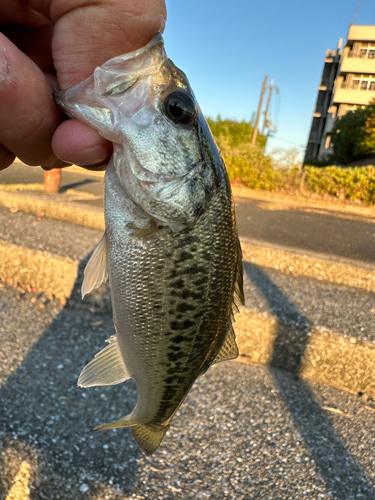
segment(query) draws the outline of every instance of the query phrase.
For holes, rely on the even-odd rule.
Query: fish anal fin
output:
[[[237,242],[237,261],[235,281],[234,294],[233,298],[234,308],[235,309],[237,308],[236,312],[238,312],[238,305],[239,306],[245,303],[243,287],[243,272],[242,255],[242,251],[239,239]]]
[[[214,359],[212,365],[220,362],[237,358],[239,353],[238,348],[236,341],[236,337],[232,325],[231,325],[229,330],[225,341],[222,347]]]
[[[106,231],[103,236],[95,248],[84,270],[84,278],[81,290],[82,298],[94,289],[99,287],[102,283],[106,281],[108,277],[108,249]]]
[[[83,387],[102,386],[119,384],[130,378],[131,378],[127,371],[118,346],[116,336],[112,336],[106,341],[110,344],[94,356],[94,359],[85,366],[80,375],[78,381],[78,386]]]
[[[154,453],[159,446],[171,424],[155,426],[139,424],[131,427],[131,431],[133,436],[137,443],[145,454],[150,455]]]
[[[132,420],[128,418],[130,416],[127,416],[112,422],[103,424],[102,424],[94,428],[93,431],[99,431],[112,430],[112,429],[128,427],[135,425],[133,420]]]

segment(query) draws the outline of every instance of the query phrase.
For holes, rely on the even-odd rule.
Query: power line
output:
[[[280,136],[274,135],[276,136],[270,135],[269,138],[281,141],[282,142],[288,143],[292,145],[297,146],[299,148],[303,148],[307,147],[305,145],[301,145],[283,138],[278,137]]]
[[[361,0],[358,0],[356,9],[353,21],[352,25],[353,24],[355,24],[357,19],[358,13],[360,6]]]

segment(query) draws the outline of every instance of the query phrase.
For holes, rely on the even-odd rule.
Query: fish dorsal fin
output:
[[[82,298],[107,280],[108,276],[108,249],[106,231],[103,236],[95,248],[84,270],[84,278],[81,290]]]
[[[214,359],[212,365],[220,362],[237,358],[239,353],[236,341],[236,337],[232,325],[231,325],[229,330],[225,341],[222,347],[217,355]]]
[[[130,378],[131,378],[127,371],[120,352],[116,336],[112,336],[106,341],[110,344],[94,356],[94,359],[85,366],[80,375],[78,381],[78,386],[85,387],[113,385],[121,383]]]

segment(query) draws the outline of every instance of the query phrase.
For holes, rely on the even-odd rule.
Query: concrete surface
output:
[[[79,225],[68,224],[60,220],[56,220],[19,212],[13,212],[0,206],[0,277],[14,284],[22,283],[58,297],[69,297],[72,293],[81,261],[90,253],[93,247],[101,239],[102,231],[97,230]]]
[[[247,240],[241,240],[244,257],[246,307],[237,318],[235,327],[241,354],[254,362],[270,364],[287,369],[302,376],[370,397],[375,397],[375,338],[374,321],[375,301],[375,268],[370,264],[345,260],[319,254],[307,255],[295,249],[284,249]],[[101,231],[92,228],[0,207],[0,277],[8,283],[15,285],[20,284],[59,298],[78,309],[87,305],[100,312],[111,313],[109,286],[103,286],[81,301],[80,290],[84,268],[92,249],[101,237]],[[75,217],[81,210],[70,205],[69,213]],[[11,194],[17,186],[8,185]],[[58,209],[62,205],[56,201],[52,202]],[[29,195],[19,194],[24,200]]]
[[[346,499],[375,499],[375,406],[362,398],[316,383],[305,381],[279,369],[233,362],[219,364],[200,377],[174,419],[171,429],[159,450],[150,458],[141,454],[127,429],[98,433],[88,432],[94,425],[126,414],[135,403],[135,389],[132,383],[104,388],[81,389],[75,386],[79,371],[104,344],[104,340],[113,332],[110,317],[61,306],[60,302],[3,285],[0,291],[0,355],[2,359],[0,385],[0,439],[1,445],[0,498],[9,500],[17,493],[17,500],[42,499],[54,500],[197,499],[233,499],[237,500],[264,499]]]

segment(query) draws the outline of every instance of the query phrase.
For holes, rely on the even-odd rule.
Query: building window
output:
[[[351,88],[354,90],[358,90],[360,82],[360,80],[358,79],[353,79],[352,81]]]
[[[363,75],[353,75],[350,83],[350,74],[342,84],[342,88],[349,88],[349,87],[353,90],[370,90],[375,91],[375,75],[361,74]]]
[[[325,145],[325,149],[328,149],[330,147],[331,137],[332,136],[328,135],[326,137]]]
[[[362,58],[373,59],[375,58],[375,47],[374,43],[361,43],[360,48],[358,53],[358,57]]]

